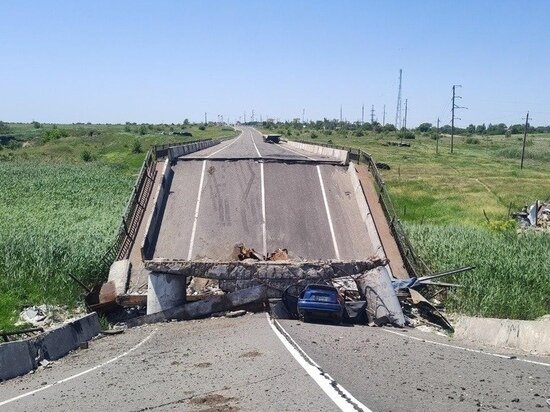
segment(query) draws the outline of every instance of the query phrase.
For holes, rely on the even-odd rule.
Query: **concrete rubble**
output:
[[[64,306],[46,305],[41,305],[37,306],[31,306],[23,309],[19,316],[19,321],[15,324],[18,326],[31,325],[35,327],[40,327],[47,328],[62,324],[74,317],[84,315],[86,312],[84,308],[78,308],[71,310]]]
[[[525,206],[521,212],[514,213],[513,216],[516,218],[522,229],[528,229],[544,231],[550,231],[550,201],[544,202],[538,200],[530,206]]]

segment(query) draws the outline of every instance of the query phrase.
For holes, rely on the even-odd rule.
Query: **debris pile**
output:
[[[47,328],[59,324],[61,324],[74,317],[85,314],[87,312],[82,308],[77,308],[73,310],[69,310],[66,306],[42,305],[38,306],[31,306],[23,309],[19,316],[19,321],[14,325],[19,326],[30,325],[37,327]]]
[[[523,229],[528,228],[544,231],[550,231],[550,201],[542,202],[537,200],[536,202],[529,206],[526,205],[521,212],[514,213],[513,215],[517,220]]]

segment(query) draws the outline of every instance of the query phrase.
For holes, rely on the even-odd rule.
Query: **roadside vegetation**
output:
[[[76,305],[82,296],[82,291],[68,275],[73,275],[89,285],[104,279],[106,274],[100,260],[114,239],[125,206],[146,153],[152,145],[234,135],[233,129],[214,126],[186,125],[71,125],[9,124],[0,123],[0,330],[12,329],[22,307],[38,304]],[[171,135],[173,131],[189,131],[193,136]]]
[[[456,277],[455,281],[465,285],[450,292],[446,303],[449,310],[471,315],[523,319],[533,319],[550,313],[550,233],[517,233],[516,224],[508,215],[537,200],[550,200],[550,131],[545,128],[530,128],[527,139],[524,170],[519,168],[523,137],[521,125],[479,125],[457,130],[462,134],[454,138],[454,153],[450,154],[450,138],[444,126],[439,142],[433,126],[425,123],[415,130],[398,133],[392,125],[362,125],[327,121],[303,125],[299,123],[275,124],[263,123],[263,131],[270,133],[279,133],[290,139],[333,144],[362,149],[374,156],[375,161],[386,163],[391,169],[380,170],[400,218],[417,253],[434,272],[464,265],[474,265],[477,269]],[[390,146],[390,142],[410,143],[410,147]]]

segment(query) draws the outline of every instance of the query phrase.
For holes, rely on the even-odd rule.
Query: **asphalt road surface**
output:
[[[93,340],[88,349],[77,350],[66,357],[35,372],[0,384],[0,411],[60,411],[75,410],[160,411],[175,410],[198,411],[319,411],[348,410],[407,411],[548,410],[550,394],[550,360],[513,353],[518,358],[498,357],[487,348],[483,351],[443,337],[413,330],[405,331],[391,328],[351,327],[301,323],[294,320],[280,320],[280,329],[262,313],[235,318],[213,318],[199,321],[173,322],[131,329],[122,334]],[[282,334],[288,334],[292,341],[281,338]]]
[[[235,245],[242,243],[265,255],[279,248],[287,248],[292,258],[311,259],[367,259],[375,254],[361,216],[346,167],[325,162],[337,162],[329,157],[316,155],[289,147],[285,144],[272,144],[264,142],[261,135],[252,128],[244,128],[240,136],[207,149],[182,157],[174,167],[174,175],[154,253],[154,258],[236,260]]]

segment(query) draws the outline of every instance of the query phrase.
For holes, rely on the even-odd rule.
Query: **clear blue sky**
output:
[[[0,91],[0,119],[6,121],[81,122],[181,122],[185,117],[199,122],[207,111],[212,121],[220,114],[234,122],[243,112],[283,119],[300,118],[304,107],[306,119],[338,118],[341,104],[346,120],[359,120],[363,102],[368,120],[371,105],[375,105],[377,119],[382,120],[382,107],[386,104],[386,122],[394,122],[399,68],[403,68],[403,98],[409,101],[409,126],[441,117],[443,124],[450,121],[451,84],[461,84],[461,104],[469,108],[461,111],[459,125],[496,122],[521,123],[526,111],[531,110],[534,125],[550,124],[550,1],[445,1],[294,1],[209,1],[29,1],[3,0],[0,4]]]

